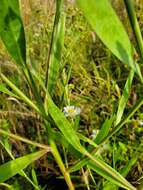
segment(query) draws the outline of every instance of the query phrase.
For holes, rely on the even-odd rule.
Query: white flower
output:
[[[75,117],[75,116],[80,114],[81,110],[80,108],[73,105],[72,106],[68,106],[64,107],[64,111],[63,111],[66,117],[71,117],[71,118]]]
[[[139,121],[139,125],[142,126],[143,126],[143,121]]]

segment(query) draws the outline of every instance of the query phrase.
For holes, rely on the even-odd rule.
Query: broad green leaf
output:
[[[61,58],[62,50],[64,43],[65,24],[65,16],[66,15],[62,14],[62,8],[63,0],[57,0],[57,5],[55,19],[54,27],[53,32],[53,36],[52,40],[51,49],[49,60],[48,77],[48,90],[51,95],[52,95],[54,89],[59,73]]]
[[[8,139],[9,139],[8,136],[4,137],[0,142],[1,144],[5,149],[9,155],[13,160],[15,159],[13,155],[12,154],[11,150],[11,146]],[[26,178],[28,182],[29,181],[33,186],[34,187],[36,188],[34,189],[38,189],[36,185],[38,184],[35,185],[33,182],[23,170],[21,170],[18,174]]]
[[[25,39],[24,30],[20,14],[19,5],[19,1],[17,0],[1,0],[0,3],[0,36],[6,47],[9,52],[13,58],[17,63],[18,64],[23,65],[26,61],[26,56]]]
[[[125,85],[123,93],[120,99],[118,108],[117,113],[115,124],[116,126],[121,120],[121,118],[123,114],[125,107],[129,98],[130,88],[131,90],[132,81],[134,76],[134,72],[132,69],[129,74],[128,78]]]
[[[109,0],[97,0],[99,1],[93,0],[76,0],[79,7],[83,12],[87,20],[95,31],[99,37],[107,47],[111,50],[114,55],[124,63],[127,64],[138,74],[142,81],[142,76],[140,70],[138,66],[135,62],[133,58],[134,49],[131,44],[127,34],[123,26],[118,17],[113,9]]]
[[[41,150],[43,151],[40,151],[33,153],[27,155],[16,159],[8,162],[0,166],[0,183],[4,182],[5,181],[12,177],[18,173],[23,169],[27,167],[29,164],[38,159],[42,156],[48,151],[44,150]]]
[[[43,104],[42,99],[36,85],[32,75],[28,66],[26,63],[26,47],[24,29],[21,18],[20,14],[19,5],[19,0],[12,0],[14,1],[8,0],[1,0],[0,3],[0,34],[1,38],[5,45],[7,49],[17,64],[21,65],[23,68],[23,72],[27,80],[27,81],[32,89],[33,93],[38,104],[39,109],[44,113],[44,108]]]

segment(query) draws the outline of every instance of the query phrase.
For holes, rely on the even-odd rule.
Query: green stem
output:
[[[133,0],[124,0],[124,1],[126,8],[129,18],[133,32],[137,43],[139,53],[142,60],[143,62],[143,41],[139,25],[139,23],[138,23],[135,11],[134,4]]]
[[[10,190],[14,190],[13,187],[6,183],[0,183],[0,186],[3,186],[9,189]]]
[[[50,147],[46,145],[35,142],[22,137],[11,133],[4,131],[6,130],[0,129],[0,133],[4,135],[6,135],[17,140],[24,142],[28,144],[30,144],[34,146],[36,146],[40,148],[45,149],[48,151],[50,151]]]
[[[50,140],[50,144],[52,153],[61,171],[63,175],[68,186],[69,190],[74,190],[75,189],[72,183],[69,173],[66,169],[61,158],[56,145],[54,141],[51,139]]]
[[[5,84],[9,84],[7,85],[10,86],[17,94],[18,95],[22,98],[23,101],[24,99],[24,103],[25,102],[29,105],[35,110],[39,113],[40,111],[36,105],[23,93],[22,94],[21,90],[16,87],[5,75],[1,73],[0,75],[3,81],[7,83]]]

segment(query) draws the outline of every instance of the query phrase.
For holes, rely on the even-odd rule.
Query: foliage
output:
[[[134,41],[129,38],[124,26],[115,10],[116,4],[113,7],[111,2],[107,0],[96,1],[92,0],[77,0],[75,5],[62,0],[50,1],[43,1],[43,5],[38,6],[31,1],[31,4],[19,4],[19,1],[1,0],[0,13],[0,34],[2,42],[1,46],[6,47],[7,53],[3,50],[1,54],[6,56],[6,59],[1,60],[5,63],[7,59],[8,65],[2,64],[0,76],[1,83],[0,88],[1,111],[0,112],[0,132],[2,136],[0,140],[2,147],[0,171],[3,171],[0,177],[0,185],[9,189],[23,189],[25,185],[21,185],[18,181],[18,176],[25,180],[26,188],[41,190],[46,188],[53,189],[50,180],[46,179],[47,183],[42,184],[44,177],[40,178],[42,166],[47,171],[46,178],[50,175],[58,177],[65,180],[62,184],[62,190],[66,182],[66,188],[73,190],[78,188],[85,189],[117,189],[122,188],[132,190],[136,190],[136,184],[132,183],[139,178],[142,170],[141,160],[142,156],[142,119],[141,107],[143,103],[142,94],[142,84],[143,80],[141,71],[142,65],[142,43],[141,31],[136,16],[134,5],[131,0],[127,1],[122,9],[126,10],[129,17],[124,19],[131,24],[131,30],[129,34],[133,35]],[[69,110],[68,117],[64,113],[65,108],[71,105],[75,105]],[[74,114],[76,106],[81,108],[81,113]],[[47,15],[47,10],[42,11],[45,6],[49,6],[50,16]],[[57,178],[53,185],[55,189],[59,188]],[[31,14],[31,21],[30,22],[26,14]],[[31,165],[33,161],[38,160],[42,155],[42,159]],[[137,176],[133,174],[136,169],[139,174]],[[140,169],[136,168],[139,163]],[[23,17],[20,16],[23,10]],[[8,156],[12,159],[10,162]],[[55,161],[58,167],[55,167]],[[42,149],[38,151],[37,148]]]

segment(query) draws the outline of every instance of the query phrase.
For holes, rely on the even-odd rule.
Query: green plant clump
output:
[[[84,189],[91,190],[112,190],[123,189],[132,190],[143,189],[143,127],[143,87],[142,65],[143,61],[143,42],[142,38],[143,24],[143,0],[120,0],[116,1],[104,0],[47,0],[43,1],[37,0],[0,0],[0,83],[0,189],[21,190],[25,189],[34,190],[68,190]]]

